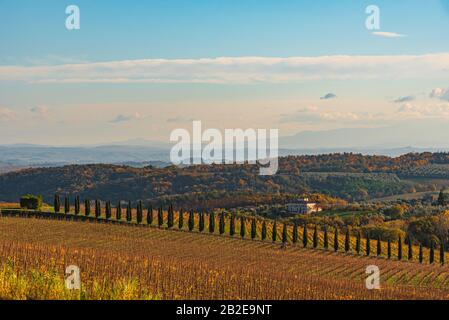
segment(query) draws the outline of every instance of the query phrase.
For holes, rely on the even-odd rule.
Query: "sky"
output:
[[[54,0],[0,0],[0,144],[29,143],[52,145],[73,145],[105,143],[140,138],[169,143],[170,132],[177,128],[191,129],[193,120],[201,120],[204,128],[277,128],[281,137],[304,131],[319,131],[346,128],[367,128],[404,125],[419,122],[430,127],[435,119],[449,122],[449,0],[398,0],[392,1],[330,0],[162,0],[158,1]],[[74,4],[80,9],[80,30],[66,29],[66,8]],[[370,4],[379,7],[380,29],[368,30],[366,20],[371,15],[365,11]]]

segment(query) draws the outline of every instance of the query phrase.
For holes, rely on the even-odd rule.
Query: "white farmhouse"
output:
[[[287,206],[287,210],[289,214],[297,215],[298,214],[309,214],[318,212],[323,210],[315,203],[309,202],[309,198],[303,198],[293,203],[288,203]]]

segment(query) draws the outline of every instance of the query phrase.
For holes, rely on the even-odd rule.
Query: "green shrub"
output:
[[[42,200],[42,196],[37,196],[29,194],[27,195],[25,195],[20,198],[20,207],[32,210],[40,210],[42,206],[43,201]]]

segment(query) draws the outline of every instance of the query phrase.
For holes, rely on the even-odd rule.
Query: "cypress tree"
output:
[[[97,200],[99,199],[95,200],[95,217],[97,218],[101,217],[100,216],[101,209],[99,200]]]
[[[168,210],[168,215],[167,224],[168,228],[172,228],[174,225],[174,211],[173,206],[174,205],[170,204]]]
[[[230,221],[230,228],[229,232],[230,236],[234,236],[235,234],[235,215],[233,214],[231,214]]]
[[[128,204],[126,210],[126,220],[129,222],[133,221],[132,220],[132,206],[131,201],[128,201]]]
[[[339,249],[338,233],[338,228],[335,228],[334,235],[334,250],[336,253]]]
[[[402,240],[400,236],[399,235],[398,242],[398,260],[402,260]]]
[[[430,248],[429,259],[429,263],[432,264],[434,263],[434,244],[432,240],[431,242]]]
[[[78,215],[80,212],[80,197],[78,194],[75,199],[75,215]]]
[[[380,234],[377,239],[377,253],[376,251],[377,256],[381,256],[382,252],[381,243],[381,239]]]
[[[314,228],[313,239],[313,247],[315,250],[318,246],[318,228],[316,224]]]
[[[136,218],[136,222],[139,224],[141,224],[143,219],[143,204],[141,200],[139,200],[137,207]]]
[[[152,225],[153,223],[154,218],[153,215],[153,207],[151,203],[150,203],[147,210],[147,223],[148,225]]]
[[[369,256],[370,254],[370,236],[369,232],[367,232],[366,237],[366,256]]]
[[[85,202],[85,216],[89,216],[90,214],[91,209],[90,204],[90,200],[86,199]]]
[[[59,213],[60,211],[60,199],[59,195],[55,194],[54,199],[54,209],[55,213]]]
[[[119,221],[121,220],[122,212],[121,201],[118,201],[116,209],[116,220]]]
[[[283,224],[282,239],[282,243],[285,244],[288,242],[287,226],[287,224],[285,223]]]
[[[350,250],[350,236],[349,227],[346,228],[345,241],[345,252],[349,252]]]
[[[163,210],[163,209],[161,205],[158,209],[158,226],[161,227],[162,227],[164,223]]]
[[[219,220],[219,231],[220,235],[224,234],[225,232],[225,216],[224,212],[221,212]]]
[[[357,232],[356,241],[356,251],[357,255],[359,255],[361,250],[361,235],[360,231]]]
[[[241,216],[240,219],[240,235],[243,239],[245,236],[246,229],[245,226],[245,220],[243,216]]]
[[[412,260],[413,258],[413,242],[410,236],[408,238],[408,260]]]
[[[64,199],[64,213],[67,214],[70,212],[70,201],[68,196],[65,196]]]
[[[388,259],[391,259],[392,252],[391,243],[391,239],[388,239],[387,242],[387,251]]]
[[[298,241],[298,226],[296,220],[293,227],[292,243],[293,242],[295,245]]]
[[[419,249],[419,262],[422,263],[423,263],[423,249],[422,244],[420,244]]]
[[[202,232],[204,231],[205,227],[205,219],[204,214],[205,213],[201,212],[199,214],[199,231]]]
[[[266,221],[264,220],[262,224],[261,238],[263,241],[266,240],[267,234],[267,230]]]
[[[303,247],[306,248],[308,244],[308,236],[307,223],[305,223],[303,227]]]
[[[209,216],[209,233],[214,233],[215,231],[215,216],[214,212],[211,212]]]
[[[328,250],[329,244],[328,235],[327,226],[325,226],[324,231],[323,242],[323,246],[325,250]]]
[[[277,221],[275,220],[273,224],[272,231],[272,241],[275,242],[276,242],[277,238]]]
[[[183,229],[184,221],[184,215],[182,207],[179,212],[178,223],[178,229],[182,230]]]
[[[188,227],[190,232],[193,231],[194,227],[194,211],[192,210],[190,210],[189,214]]]
[[[441,241],[440,246],[440,264],[443,265],[445,264],[445,250],[443,241]]]
[[[108,221],[111,217],[111,203],[112,202],[108,201],[107,200],[105,210],[106,218]]]
[[[251,224],[251,238],[253,241],[256,237],[257,231],[257,227],[256,220],[257,219],[253,218]]]

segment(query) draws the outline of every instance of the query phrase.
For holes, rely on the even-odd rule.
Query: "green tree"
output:
[[[98,218],[100,217],[101,213],[101,207],[100,202],[97,198],[97,200],[95,200],[95,217]]]
[[[251,238],[253,241],[256,237],[257,229],[256,219],[254,217],[251,222]]]
[[[350,233],[349,228],[350,227],[346,228],[345,241],[345,252],[349,252],[350,250]]]
[[[198,227],[200,232],[203,232],[205,228],[205,216],[203,212],[200,212],[199,215],[199,223]]]
[[[402,260],[402,240],[400,236],[399,235],[398,242],[398,260]]]
[[[161,205],[158,209],[158,226],[161,227],[162,227],[164,223],[164,220],[163,209]]]
[[[277,221],[275,220],[273,224],[272,231],[272,241],[275,242],[276,242],[277,238]]]
[[[189,231],[192,232],[194,228],[194,211],[192,210],[190,210],[189,214],[188,225]]]
[[[296,220],[293,227],[292,243],[293,242],[295,245],[298,241],[298,226]]]
[[[90,204],[90,200],[88,199],[86,199],[85,202],[85,216],[89,216],[90,214],[91,208]]]
[[[64,199],[64,213],[67,214],[70,212],[70,200],[68,196],[65,196]]]
[[[229,232],[230,236],[234,236],[235,234],[235,215],[233,214],[231,214],[230,221],[230,228]]]
[[[334,250],[336,253],[339,249],[338,231],[338,228],[335,228],[334,235]]]
[[[445,249],[444,244],[441,240],[440,247],[440,264],[443,265],[445,264]]]
[[[369,256],[370,254],[371,247],[370,246],[370,235],[368,232],[366,235],[366,256]]]
[[[105,211],[106,218],[108,221],[111,217],[111,202],[109,201],[106,202]]]
[[[381,240],[380,236],[378,236],[377,241],[377,249],[376,253],[378,257],[381,256],[382,252],[381,244]]]
[[[168,209],[167,224],[168,228],[173,228],[174,224],[174,211],[173,206],[174,205],[170,204]]]
[[[434,263],[434,243],[432,240],[430,247],[429,259],[429,263],[432,264]]]
[[[419,262],[422,263],[423,263],[423,248],[422,244],[420,244],[419,249]]]
[[[55,213],[59,213],[60,211],[60,199],[59,195],[55,194],[54,199],[54,209]]]
[[[413,260],[413,242],[410,236],[408,238],[408,260]]]
[[[437,205],[444,206],[448,203],[447,202],[446,194],[445,194],[443,189],[441,189],[439,194],[437,202],[439,204]]]
[[[137,224],[141,224],[143,217],[143,205],[141,200],[139,200],[137,205],[136,212],[136,220]]]
[[[184,221],[184,215],[182,207],[179,212],[178,225],[178,229],[182,230],[183,229]]]
[[[282,242],[283,244],[287,244],[288,242],[287,226],[287,224],[285,223],[283,224],[282,237]]]
[[[154,218],[153,215],[153,207],[151,203],[150,203],[147,210],[147,223],[148,225],[152,225],[153,223]]]
[[[313,239],[313,247],[315,250],[318,246],[318,228],[316,224],[314,228]]]
[[[80,197],[78,194],[75,199],[75,215],[78,215],[80,212]]]
[[[328,250],[329,245],[328,232],[326,225],[324,228],[323,245],[324,249],[327,250]]]
[[[361,236],[360,231],[357,232],[356,241],[356,252],[359,256],[361,249]]]
[[[261,238],[263,241],[266,240],[267,234],[267,230],[266,221],[264,220],[262,224],[261,237]]]
[[[223,235],[225,232],[225,216],[224,212],[221,212],[219,220],[219,231],[220,235]]]
[[[388,259],[391,259],[392,253],[391,240],[392,239],[388,238],[387,243],[387,253]]]
[[[126,220],[129,222],[133,221],[132,220],[132,206],[131,201],[128,201],[128,205],[126,209]]]
[[[245,220],[243,216],[241,216],[240,219],[240,235],[243,239],[245,236],[246,231],[245,224]]]
[[[119,221],[121,220],[122,209],[121,205],[121,201],[118,201],[116,209],[116,220]]]
[[[215,231],[215,216],[214,212],[211,212],[209,216],[209,233],[214,233]]]
[[[305,223],[303,227],[303,247],[306,248],[308,244],[308,234],[307,223]]]

